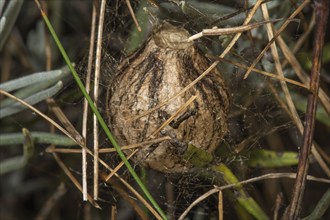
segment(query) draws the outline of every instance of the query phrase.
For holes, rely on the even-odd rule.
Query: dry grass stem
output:
[[[276,198],[275,206],[274,211],[273,220],[277,220],[278,218],[278,216],[281,204],[282,204],[282,198],[281,194],[278,194]]]
[[[70,171],[65,164],[56,153],[52,153],[52,154],[56,161],[65,173],[73,183],[79,190],[82,194],[82,186],[80,184]],[[93,199],[91,195],[87,194],[87,200],[95,207],[101,209],[101,208]]]
[[[166,181],[165,186],[165,194],[167,206],[167,214],[170,220],[174,220],[175,218],[175,208],[176,210],[175,203],[175,197],[174,186],[170,181]]]
[[[45,152],[50,153],[61,153],[68,154],[77,153],[81,154],[82,153],[82,149],[78,149],[62,148],[61,148],[50,147],[46,148]]]
[[[284,55],[291,65],[295,71],[295,72],[300,79],[305,84],[309,84],[309,80],[307,76],[305,74],[302,68],[297,60],[290,50],[281,37],[280,36],[277,40],[277,41]],[[313,144],[312,149],[312,153],[316,160],[328,177],[330,177],[330,169],[324,161],[319,153]],[[320,100],[328,114],[330,114],[330,102],[329,98],[326,94],[322,89],[320,89],[318,95]],[[303,134],[303,130],[304,130],[303,124],[300,119],[301,118],[292,118],[295,123],[300,133]]]
[[[101,60],[102,48],[103,32],[103,28],[105,13],[106,0],[102,0],[100,10],[98,24],[98,32],[97,36],[96,55],[95,65],[94,80],[94,104],[97,109],[98,106],[99,84],[100,76]],[[99,166],[98,162],[99,154],[99,131],[98,120],[95,114],[93,116],[93,146],[94,150],[93,177],[93,196],[96,201],[98,197],[99,174]]]
[[[295,45],[294,46],[291,50],[292,53],[295,54],[296,54],[306,41],[307,40],[315,25],[315,14],[314,11],[310,20],[310,22],[307,28],[304,32],[299,38]],[[287,59],[284,59],[282,64],[282,68],[285,68],[288,63],[289,63]]]
[[[308,76],[305,72],[301,66],[299,62],[291,51],[291,49],[287,46],[285,42],[281,36],[280,35],[277,39],[277,42],[282,51],[285,58],[290,64],[294,70],[294,71],[298,77],[304,84],[309,86],[309,82],[310,80]],[[322,88],[320,88],[319,93],[319,97],[322,104],[328,114],[329,116],[330,114],[330,99],[327,95]]]
[[[258,0],[255,4],[251,10],[247,15],[245,19],[245,20],[242,25],[246,25],[252,20],[253,16],[256,12],[260,6],[263,2],[262,0]],[[225,56],[231,49],[235,44],[241,35],[242,34],[240,31],[238,34],[237,32],[220,56],[220,58],[224,58]],[[220,61],[216,62],[214,62],[218,64],[219,62]]]
[[[131,5],[129,0],[125,0],[125,1],[130,13],[135,25],[139,32],[143,31],[142,30],[137,20],[133,9]]]
[[[145,145],[150,145],[156,143],[158,143],[164,141],[172,139],[168,136],[166,136],[164,137],[158,138],[149,140],[142,142],[134,144],[131,144],[126,146],[122,146],[121,148],[123,151],[126,150],[132,149],[140,147],[143,147]],[[108,153],[115,152],[117,151],[113,148],[103,148],[99,150],[99,153]]]
[[[205,36],[214,36],[227,35],[232,34],[245,32],[259,27],[263,25],[268,23],[275,22],[282,20],[283,19],[275,19],[273,20],[267,20],[251,24],[248,24],[240,26],[235,27],[223,28],[219,28],[215,27],[211,29],[203,29],[202,32],[200,32],[188,38],[188,42],[190,42]]]
[[[218,192],[221,191],[215,188],[214,188],[210,190],[199,197],[193,202],[192,202],[186,210],[182,213],[178,219],[178,220],[182,220],[185,219],[185,218],[191,209],[199,203],[213,194]]]
[[[220,220],[223,220],[223,194],[221,190],[219,190],[218,195],[218,213],[219,211],[218,215],[218,219]]]
[[[268,86],[271,90],[276,100],[280,105],[281,107],[287,114],[291,119],[293,122],[294,120],[294,119],[290,113],[290,111],[288,107],[285,103],[281,98],[280,95],[274,86],[270,83],[268,83]]]
[[[245,80],[248,77],[252,70],[255,66],[261,59],[266,51],[269,49],[272,44],[284,30],[295,16],[301,12],[304,8],[306,6],[310,3],[310,0],[305,0],[289,17],[284,23],[278,30],[276,34],[274,36],[270,41],[260,53],[256,59],[253,62],[250,67],[246,72],[244,76]]]
[[[49,104],[50,109],[56,116],[62,124],[66,130],[67,131],[77,140],[85,147],[83,148],[87,147],[85,145],[85,141],[66,116],[60,108],[55,102],[53,99],[48,99],[47,102],[48,106]]]
[[[121,167],[125,165],[123,161],[122,161],[109,173],[111,174],[108,174],[105,178],[106,181],[109,181],[114,174],[117,173],[117,172]],[[135,149],[131,154],[127,156],[127,160],[129,160],[138,150],[139,149]]]
[[[112,205],[111,210],[111,220],[116,220],[117,218],[117,206],[116,205]]]
[[[96,9],[95,4],[93,4],[92,11],[91,33],[88,59],[87,70],[86,81],[85,86],[87,93],[90,93],[90,85],[92,69],[93,56],[94,52],[95,31],[96,29]],[[87,153],[85,149],[83,147],[82,152],[82,174],[83,196],[83,200],[86,201],[87,197]],[[82,121],[82,136],[85,141],[86,141],[87,137],[87,133],[88,113],[88,103],[86,99],[84,101]]]
[[[130,190],[134,196],[136,196],[139,201],[153,214],[156,219],[162,219],[160,215],[158,213],[143,197],[129,184],[115,172],[114,173],[113,170],[106,162],[99,158],[99,162],[107,169],[111,172],[113,172],[115,176],[120,180],[122,184],[126,186],[126,188]],[[92,157],[93,155],[93,153],[88,148],[87,151]]]
[[[193,96],[184,104],[168,119],[158,128],[148,137],[154,138],[155,135],[159,133],[162,129],[168,125],[180,114],[198,97],[194,96]]]
[[[124,150],[128,150],[140,147],[142,147],[145,145],[150,145],[156,143],[163,142],[161,141],[171,140],[171,137],[167,136],[159,138],[158,138],[142,142],[125,146],[122,146],[121,148],[124,152]],[[82,149],[61,148],[60,148],[48,148],[47,147],[46,152],[50,153],[54,152],[59,153],[82,153]],[[100,150],[99,148],[99,153],[113,153],[117,151],[113,148],[101,148]]]
[[[113,172],[113,170],[106,162],[99,158],[98,159],[99,161],[101,165],[102,165],[111,172],[120,180],[122,184],[126,186],[126,188],[130,190],[133,194],[135,196],[136,196],[139,201],[153,214],[156,219],[162,219],[160,215],[158,213],[143,197],[129,184],[115,172]],[[93,154],[91,150],[87,149],[87,153],[93,156]]]
[[[306,85],[297,81],[284,77],[282,77],[273,73],[270,73],[266,71],[261,70],[254,68],[253,67],[252,71],[269,77],[280,80],[280,81],[284,81],[293,85],[295,85],[305,89],[309,90],[309,86]],[[214,57],[220,60],[231,64],[241,68],[247,70],[249,67],[237,62],[229,60],[229,59]],[[214,58],[213,56],[210,58]]]
[[[276,100],[280,105],[282,109],[286,111],[286,112],[291,118],[298,128],[298,129],[302,136],[303,131],[302,128],[302,123],[300,119],[297,123],[297,120],[296,122],[290,113],[290,112],[287,106],[280,97],[280,96],[277,91],[272,84],[268,84],[268,85],[272,92]],[[323,152],[321,148],[319,148],[314,142],[312,148],[312,153],[316,160],[319,164],[324,172],[329,176],[329,168],[325,162],[322,158],[319,152],[320,151],[322,151]],[[323,157],[329,164],[329,157],[326,155],[328,154],[323,153],[324,156]]]
[[[294,121],[298,121],[300,120],[298,114],[288,88],[285,82],[281,80],[281,87],[284,93],[286,101],[288,105],[290,112],[290,113],[294,119]],[[276,45],[275,41],[270,45],[272,54],[275,63],[275,67],[277,72],[280,76],[280,77],[284,78],[284,74],[281,65]],[[274,38],[274,36],[272,24],[266,24],[268,37],[270,41]],[[265,19],[269,19],[269,15],[267,6],[268,5],[264,4],[261,6],[263,15]]]
[[[58,124],[53,120],[41,112],[37,109],[30,105],[24,101],[10,94],[5,91],[0,89],[0,93],[8,97],[13,99],[18,102],[27,107],[39,115],[47,121],[53,125],[68,137],[78,144],[79,146],[84,147],[83,141],[82,143],[80,139],[78,139],[74,138],[70,133]]]
[[[288,88],[285,82],[281,81],[281,85],[283,92],[284,92],[287,103],[290,110],[290,113],[298,128],[301,134],[303,133],[303,126],[296,109]],[[274,41],[272,45],[271,43],[271,49],[275,63],[275,67],[278,74],[279,72],[280,76],[284,78],[284,76],[280,62],[275,42]],[[329,174],[329,169],[326,165],[322,158],[316,150],[314,146],[313,154],[314,156],[324,170]],[[274,37],[273,30],[271,26],[273,25],[271,24],[267,24],[266,23],[268,36],[270,40],[275,38]],[[264,3],[262,6],[262,10],[265,19],[269,19],[269,16],[267,7]]]

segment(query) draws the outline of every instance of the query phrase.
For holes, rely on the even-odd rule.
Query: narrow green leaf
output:
[[[269,218],[255,201],[255,200],[246,193],[243,187],[239,184],[238,185],[234,187],[238,192],[235,194],[237,197],[237,202],[249,213],[257,219],[260,220],[265,220],[269,219]],[[223,174],[224,179],[227,184],[235,184],[239,182],[237,178],[232,172],[226,165],[221,163],[221,164],[212,167],[214,168],[212,169]]]
[[[298,164],[298,153],[294,152],[277,152],[268,150],[256,149],[251,152],[249,160],[247,162],[248,165],[252,167],[272,168],[279,167],[289,166]]]
[[[64,135],[48,133],[49,132],[30,132],[30,135],[34,143],[43,144],[51,144],[63,146],[73,146],[77,145],[73,140]],[[8,134],[0,134],[0,146],[5,146],[19,144],[23,144],[24,138],[23,134],[21,133],[10,133]]]

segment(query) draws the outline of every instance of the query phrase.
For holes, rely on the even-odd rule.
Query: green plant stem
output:
[[[126,166],[133,177],[149,200],[162,217],[163,219],[167,219],[165,214],[153,198],[148,190],[144,185],[141,180],[128,161],[109,129],[101,115],[95,106],[92,99],[88,94],[85,88],[73,66],[60,41],[56,34],[56,33],[46,15],[41,8],[37,0],[35,0],[41,12],[43,18],[62,55],[70,70],[77,84],[87,101],[90,107],[96,116],[100,124],[113,146],[116,150],[119,156]]]

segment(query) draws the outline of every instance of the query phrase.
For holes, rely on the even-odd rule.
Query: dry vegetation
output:
[[[58,0],[40,2],[86,88],[90,93],[106,123],[111,105],[120,102],[126,91],[113,92],[118,79],[113,75],[144,62],[142,71],[153,65],[161,65],[138,75],[132,87],[151,88],[147,76],[158,71],[171,75],[165,68],[172,68],[156,62],[167,62],[170,58],[159,53],[151,60],[152,53],[141,52],[155,27],[165,21],[188,31],[194,48],[180,56],[187,58],[194,67],[185,73],[181,87],[144,109],[147,116],[138,122],[130,122],[124,126],[158,128],[150,135],[134,136],[133,140],[121,140],[125,153],[137,174],[168,219],[286,219],[329,219],[330,181],[330,98],[330,49],[329,32],[326,28],[328,1],[287,0],[259,1],[114,1],[73,1]],[[0,136],[0,219],[8,220],[19,219],[160,219],[162,215],[141,188],[136,178],[122,161],[124,154],[118,156],[114,144],[99,125],[68,69],[43,19],[35,1],[25,1],[19,10],[20,0],[0,0],[0,69],[1,73]],[[213,124],[209,117],[203,122],[188,124],[189,128],[175,135],[188,132],[194,145],[178,142],[168,128],[176,123],[194,101],[200,106],[210,101],[198,93],[203,79],[217,81],[206,74],[221,74],[220,83],[224,80],[229,101],[228,114],[217,118],[225,118],[228,132],[219,136],[221,143],[206,153],[209,146],[195,146],[197,142],[207,143],[211,140],[199,140],[208,135],[206,124]],[[180,161],[186,172],[166,172],[163,166],[156,171],[143,166],[149,164],[142,160],[157,148],[175,142],[185,150]],[[25,110],[8,102],[11,93],[30,103],[24,96],[29,91],[22,88],[18,94],[19,83],[26,83],[37,80],[29,85],[31,100],[42,100]],[[175,106],[172,118],[167,111],[162,121],[148,121],[148,115],[160,115],[178,94],[186,99]],[[110,128],[117,136],[127,130],[133,132],[116,121]],[[130,114],[133,121],[137,113],[120,106],[113,114]],[[196,48],[203,57],[203,65],[197,65],[194,54]],[[108,102],[108,89],[116,95],[116,101]],[[16,4],[18,15],[8,13],[11,4]],[[220,85],[206,88],[208,96],[216,89],[221,90]],[[10,84],[5,83],[24,76],[31,76]],[[134,71],[128,70],[128,80],[134,78]],[[177,65],[184,70],[190,68],[187,63]],[[44,75],[31,78],[32,74],[42,71]],[[151,91],[160,92],[158,83]],[[208,108],[216,108],[215,100]],[[152,163],[157,163],[157,157],[153,156]],[[9,20],[15,21],[11,27]],[[215,119],[217,114],[210,112]]]

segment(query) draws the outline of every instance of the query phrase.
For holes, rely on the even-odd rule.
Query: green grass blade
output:
[[[43,18],[50,32],[58,47],[74,78],[77,84],[87,101],[90,107],[96,116],[100,124],[113,146],[116,150],[119,156],[124,163],[131,174],[140,187],[143,192],[157,211],[159,212],[163,219],[167,219],[165,214],[153,198],[150,193],[141,180],[128,161],[109,129],[101,115],[94,104],[92,99],[88,94],[84,86],[77,73],[72,65],[70,60],[63,47],[48,18],[39,6]]]
[[[277,152],[268,150],[258,149],[251,152],[249,160],[247,162],[248,165],[252,167],[273,168],[278,167],[282,167],[296,165],[298,164],[298,154],[299,153],[286,151],[287,152]]]

